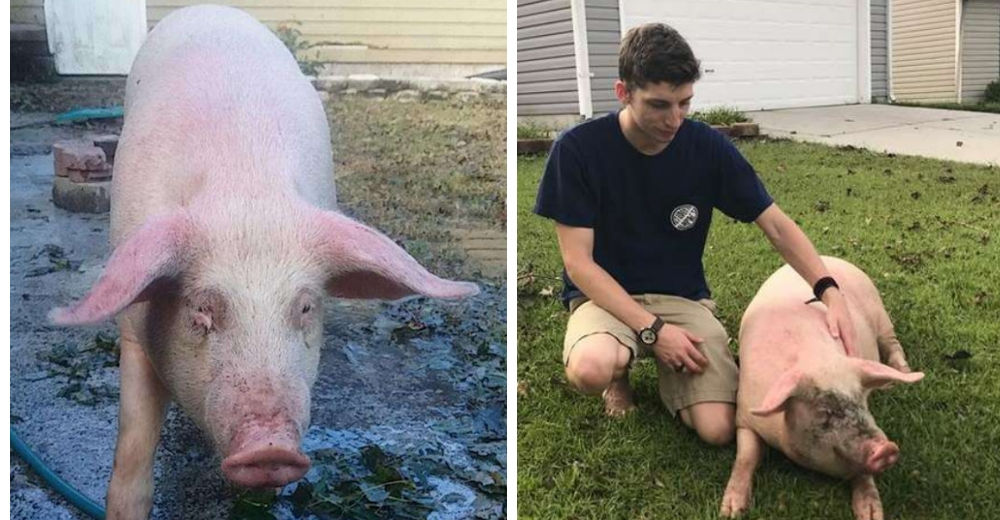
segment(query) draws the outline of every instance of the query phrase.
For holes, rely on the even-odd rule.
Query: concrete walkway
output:
[[[849,105],[758,111],[746,113],[761,126],[761,132],[771,136],[832,145],[851,145],[878,151],[973,163],[1000,165],[1000,114],[910,107],[876,104],[863,105]]]

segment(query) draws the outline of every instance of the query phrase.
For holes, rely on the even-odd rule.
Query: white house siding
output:
[[[981,100],[987,84],[1000,78],[1000,0],[965,0],[963,3],[961,29],[961,102],[973,102]]]
[[[518,116],[580,115],[577,87],[576,66],[572,15],[570,0],[518,0],[517,7],[517,89]]]
[[[311,43],[324,43],[307,54],[307,58],[340,63],[480,64],[502,66],[506,61],[506,0],[480,0],[473,2],[461,0],[258,0],[212,0],[216,3],[238,7],[273,28],[283,23],[301,22],[293,26],[302,32],[302,38]],[[204,2],[200,0],[147,0],[147,16],[150,27],[175,9]]]
[[[870,6],[871,20],[870,24],[871,38],[871,94],[872,100],[882,102],[887,101],[888,95],[887,56],[887,0],[871,0]]]
[[[892,78],[892,94],[897,101],[930,102],[940,101],[951,102],[958,100],[957,83],[957,0],[891,0]]]
[[[613,91],[613,85],[618,76],[618,52],[621,36],[618,0],[585,0],[586,10],[587,37],[591,85],[591,95],[593,114],[597,115],[617,109],[620,104]]]
[[[702,63],[703,75],[695,90],[694,104],[696,109],[727,105],[746,110],[813,106],[865,102],[870,99],[868,36],[867,0],[815,0],[808,2],[792,2],[776,0],[733,1],[729,0],[623,0],[621,15],[624,29],[648,22],[664,22],[676,28],[687,40]]]

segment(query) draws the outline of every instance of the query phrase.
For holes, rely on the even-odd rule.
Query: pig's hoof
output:
[[[883,511],[879,493],[872,479],[868,478],[861,482],[856,483],[852,491],[852,507],[856,520],[883,520]]]
[[[722,501],[719,515],[730,518],[734,518],[739,516],[747,511],[749,507],[750,495],[750,489],[737,490],[728,485]]]

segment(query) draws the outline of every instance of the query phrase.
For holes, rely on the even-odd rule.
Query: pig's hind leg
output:
[[[905,373],[911,372],[902,347],[895,334],[893,325],[883,305],[879,305],[876,321],[877,339],[879,353],[881,361],[895,369]]]
[[[883,520],[883,510],[880,496],[872,475],[863,475],[856,478],[852,481],[852,507],[856,520]]]
[[[153,467],[156,448],[159,442],[166,406],[168,402],[168,393],[158,377],[137,338],[126,324],[127,320],[119,320],[121,334],[120,375],[121,381],[118,434],[111,479],[107,495],[107,516],[108,520],[148,518],[153,504]]]
[[[762,457],[764,446],[762,440],[752,429],[741,427],[737,429],[737,453],[728,484],[725,491],[720,510],[720,515],[732,518],[738,516],[748,510],[752,493],[752,484],[753,474]]]

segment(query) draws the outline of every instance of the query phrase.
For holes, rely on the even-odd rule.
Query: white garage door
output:
[[[661,22],[673,26],[685,37],[702,63],[703,74],[695,89],[695,109],[702,109],[719,105],[729,105],[745,110],[813,106],[868,102],[870,97],[868,45],[867,0],[620,0],[623,30],[648,22]]]

